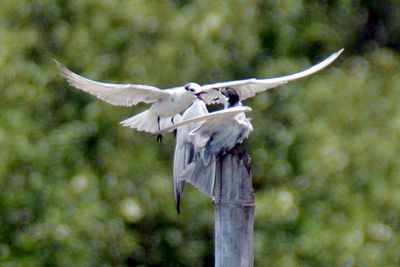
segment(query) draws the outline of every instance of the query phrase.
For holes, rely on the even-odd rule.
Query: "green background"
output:
[[[110,82],[148,84],[166,88],[192,81],[206,83],[254,77],[264,78],[294,73],[316,63],[343,47],[345,51],[335,63],[317,74],[258,95],[244,103],[252,107],[251,117],[255,130],[243,146],[251,153],[256,200],[254,248],[255,266],[400,266],[400,258],[400,4],[398,0],[284,1],[211,1],[144,1],[88,0],[84,1],[2,0],[0,7],[0,266],[213,266],[213,210],[210,200],[189,185],[185,189],[181,216],[175,212],[172,190],[172,164],[174,141],[170,135],[161,146],[148,134],[121,127],[118,122],[147,108],[145,104],[130,108],[114,107],[70,87],[59,74],[53,60],[55,58],[80,74],[95,80]]]

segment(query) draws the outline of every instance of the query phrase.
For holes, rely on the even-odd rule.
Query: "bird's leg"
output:
[[[161,143],[163,142],[163,138],[162,134],[158,134],[157,137],[157,143]],[[158,116],[157,119],[158,128],[159,132],[161,130],[160,127],[160,116]]]
[[[177,129],[174,129],[173,132],[174,139],[176,139],[177,131]],[[171,117],[171,122],[174,126],[174,117]]]

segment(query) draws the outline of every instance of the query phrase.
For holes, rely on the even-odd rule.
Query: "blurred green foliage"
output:
[[[171,167],[174,142],[170,136],[162,146],[146,134],[121,127],[118,122],[144,109],[145,105],[127,109],[110,106],[70,87],[60,76],[52,59],[56,58],[82,75],[99,81],[151,84],[164,88],[192,81],[203,83],[252,77],[268,77],[292,73],[305,68],[343,47],[346,51],[332,66],[312,77],[263,93],[245,103],[253,108],[252,116],[255,131],[245,144],[253,159],[253,176],[257,202],[255,217],[255,266],[400,266],[400,260],[400,104],[400,4],[399,0],[283,1],[214,1],[208,0],[132,1],[88,0],[84,1],[40,0],[2,0],[0,11],[0,266],[213,266],[213,212],[210,200],[188,185],[185,190],[182,215],[176,215],[172,194]]]

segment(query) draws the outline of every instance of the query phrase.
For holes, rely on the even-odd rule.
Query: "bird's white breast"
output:
[[[170,96],[164,99],[153,104],[151,108],[152,111],[164,117],[170,117],[182,112],[188,108],[196,98],[193,94],[187,91],[183,88],[178,88],[166,90],[170,92]]]

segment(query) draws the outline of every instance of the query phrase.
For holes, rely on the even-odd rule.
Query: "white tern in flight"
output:
[[[118,84],[104,83],[91,80],[78,75],[56,61],[62,74],[67,80],[71,86],[89,93],[111,104],[121,106],[130,106],[135,105],[140,102],[148,103],[152,106],[146,111],[120,122],[122,125],[136,129],[140,131],[145,131],[153,133],[159,132],[170,125],[174,123],[174,116],[183,112],[190,106],[196,97],[195,95],[201,94],[203,99],[207,104],[214,103],[221,103],[219,91],[228,87],[235,89],[241,100],[254,96],[255,94],[291,81],[305,77],[319,71],[330,64],[342,53],[343,48],[320,63],[298,73],[281,77],[266,79],[248,79],[210,84],[202,86],[196,83],[191,82],[183,86],[163,90],[153,86],[132,84]]]

